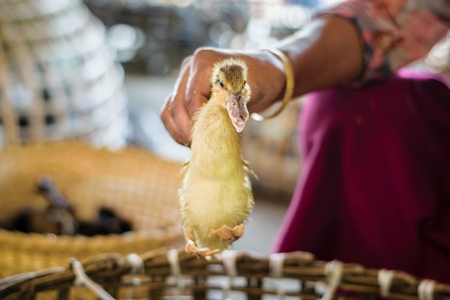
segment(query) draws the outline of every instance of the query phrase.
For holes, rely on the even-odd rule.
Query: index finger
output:
[[[189,115],[192,117],[203,104],[209,100],[210,96],[210,79],[212,72],[212,67],[214,62],[210,63],[198,62],[194,62],[186,84],[185,97],[186,108]]]

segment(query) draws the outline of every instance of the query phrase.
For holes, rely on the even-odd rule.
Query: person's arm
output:
[[[387,76],[393,71],[427,54],[431,47],[444,36],[449,27],[448,18],[450,14],[445,0],[419,0],[415,3],[411,1],[369,0],[347,0],[326,12],[315,17],[310,24],[297,33],[278,44],[277,48],[283,51],[288,57],[293,66],[295,77],[295,87],[294,96],[299,96],[315,90],[352,81],[359,82],[372,78]],[[248,82],[252,90],[252,96],[248,106],[250,112],[261,112],[275,102],[283,97],[286,80],[282,63],[273,55],[265,51],[244,52],[240,51],[228,51],[216,49],[200,49],[184,61],[173,93],[168,99],[161,113],[161,117],[168,131],[177,142],[189,146],[192,115],[209,97],[209,77],[214,63],[227,57],[238,57],[246,61],[249,69]]]
[[[286,80],[282,63],[274,55],[267,51],[257,51],[249,52],[224,50],[208,48],[202,48],[183,61],[179,75],[173,91],[166,102],[161,113],[161,117],[168,131],[177,142],[184,145],[190,145],[191,119],[198,108],[208,99],[210,92],[209,79],[213,65],[218,61],[230,57],[242,58],[247,64],[249,71],[247,81],[252,91],[252,97],[248,104],[249,112],[259,112],[267,108],[275,102],[283,97]],[[363,64],[361,42],[356,28],[353,23],[343,18],[334,16],[324,16],[313,20],[307,28],[286,40],[279,47],[289,58],[294,69],[295,77],[295,89],[294,96],[298,96],[314,90],[337,84],[344,83],[356,78],[361,72]]]
[[[302,95],[312,91],[331,86],[347,83],[356,79],[361,75],[363,68],[363,59],[362,42],[357,29],[353,22],[339,16],[325,15],[314,19],[309,26],[286,39],[275,46],[286,54],[290,61],[294,70],[295,84],[294,97]]]

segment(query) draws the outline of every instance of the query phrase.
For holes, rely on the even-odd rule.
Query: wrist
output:
[[[259,50],[250,54],[249,73],[249,78],[248,82],[251,83],[250,88],[252,88],[252,99],[256,100],[249,106],[250,112],[259,112],[269,107],[274,103],[283,99],[286,83],[286,78],[283,63],[274,55],[266,50]]]
[[[265,119],[276,117],[278,115],[284,110],[289,103],[292,98],[294,90],[295,85],[295,81],[293,69],[292,65],[290,61],[286,55],[281,51],[275,48],[266,50],[266,51],[276,57],[283,65],[285,77],[285,83],[286,81],[285,89],[282,102],[280,107],[279,107],[273,112],[266,116],[263,116],[259,114],[255,113],[252,114],[252,118],[258,121],[262,121]]]

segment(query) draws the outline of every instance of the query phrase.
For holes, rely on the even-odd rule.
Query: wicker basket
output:
[[[98,298],[106,300],[111,299],[231,299],[235,300],[244,299],[252,300],[261,299],[374,299],[378,298],[401,299],[450,299],[450,285],[443,284],[425,279],[419,279],[402,272],[386,270],[368,269],[356,264],[345,264],[338,261],[327,262],[315,260],[312,254],[304,252],[296,252],[266,257],[252,252],[230,252],[221,260],[205,260],[186,253],[182,250],[158,249],[138,256],[133,254],[125,257],[115,254],[104,254],[92,257],[82,262],[73,260],[68,268],[58,268],[22,274],[0,280],[0,298],[5,300],[18,299],[94,299]]]
[[[104,26],[88,9],[81,0],[53,1],[38,2],[31,0],[0,0],[0,147],[19,143],[76,138],[86,140],[95,145],[117,148],[125,145],[128,126],[126,103],[127,99],[123,84],[124,74],[122,68],[115,60],[117,54],[108,46]]]
[[[5,149],[0,154],[0,221],[6,221],[25,207],[43,208],[48,202],[36,192],[36,180],[43,174],[50,175],[74,208],[78,219],[82,221],[91,221],[95,219],[100,207],[110,208],[132,223],[133,231],[125,234],[89,237],[83,236],[56,236],[52,234],[29,234],[0,230],[0,277],[57,266],[66,265],[68,258],[73,257],[81,259],[100,253],[116,252],[122,254],[139,253],[165,246],[180,246],[183,239],[179,223],[177,191],[181,184],[179,173],[181,164],[164,160],[143,150],[129,148],[115,152],[104,149],[96,149],[82,142],[69,141],[65,142],[52,142]]]

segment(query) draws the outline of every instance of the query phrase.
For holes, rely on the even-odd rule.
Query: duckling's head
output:
[[[216,64],[213,70],[211,80],[213,98],[219,101],[227,110],[232,123],[238,133],[242,131],[249,116],[249,113],[246,104],[249,101],[251,92],[250,88],[246,81],[248,70],[246,64],[241,60],[229,58]]]

